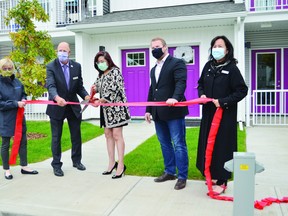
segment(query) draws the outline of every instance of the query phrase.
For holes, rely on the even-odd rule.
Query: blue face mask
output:
[[[59,51],[57,54],[58,58],[61,63],[66,63],[68,59],[68,53],[67,52],[63,52]]]
[[[219,60],[225,57],[224,48],[212,48],[212,55],[215,60]]]

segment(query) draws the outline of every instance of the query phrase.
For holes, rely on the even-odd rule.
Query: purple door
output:
[[[190,47],[184,46],[180,47],[170,47],[169,50],[169,54],[173,56],[178,58],[182,58],[186,61],[187,71],[187,84],[185,94],[186,99],[189,100],[198,98],[197,84],[199,77],[199,46],[192,46]],[[193,106],[189,106],[189,117],[200,117],[200,106],[198,105],[191,105]]]
[[[288,48],[285,48],[284,51],[284,55],[283,59],[284,63],[284,89],[287,90],[288,90],[288,60],[287,62],[288,56]],[[286,108],[284,112],[285,113],[287,114],[288,112],[288,100],[286,100],[286,106],[285,106]],[[288,98],[288,95],[285,97]]]
[[[149,54],[149,49],[147,48],[145,49],[136,49],[122,50],[122,71],[125,83],[126,91],[127,98],[128,102],[140,102],[147,101],[147,97],[150,84],[150,77]],[[198,98],[197,87],[197,82],[199,78],[199,46],[192,46],[190,50],[189,55],[185,52],[188,47],[175,47],[169,48],[169,52],[171,56],[180,57],[177,55],[183,55],[187,54],[186,57],[188,57],[187,70],[188,74],[187,79],[187,86],[185,94],[187,100]],[[146,107],[130,107],[131,116],[136,117],[144,117]],[[200,117],[200,110],[199,105],[189,106],[189,117]],[[184,50],[184,54],[180,54]]]
[[[135,49],[123,50],[121,51],[122,57],[122,71],[124,79],[125,85],[125,89],[128,102],[143,102],[147,101],[147,97],[150,83],[150,79],[149,72],[150,74],[149,59],[149,49],[147,48],[145,49]],[[130,112],[131,116],[136,117],[144,117],[146,107],[130,107]]]
[[[252,91],[255,90],[273,90],[282,89],[281,76],[281,49],[265,49],[261,50],[252,50],[252,66],[251,71],[252,77],[251,81]],[[279,101],[280,99],[279,94],[272,91],[273,92],[268,92],[258,93],[253,100],[257,100],[257,104],[251,103],[251,112],[253,112],[253,105],[256,111],[261,113],[270,112],[279,112]]]
[[[288,60],[287,62],[288,56],[288,48],[285,48],[284,51],[284,59],[283,57],[284,63],[284,89],[286,89],[287,91],[288,87]]]

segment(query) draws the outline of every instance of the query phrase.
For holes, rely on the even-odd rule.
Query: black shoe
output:
[[[178,179],[174,187],[175,190],[179,190],[185,188],[186,184],[186,179]]]
[[[114,175],[113,174],[112,179],[117,179],[122,177],[122,174],[124,177],[125,173],[126,167],[124,164],[124,168],[121,174],[119,175]]]
[[[104,175],[110,175],[114,169],[117,169],[118,164],[116,161],[113,167],[110,171],[105,171],[101,174]]]
[[[53,168],[54,174],[55,176],[59,176],[60,177],[64,176],[64,173],[61,168]]]
[[[76,163],[74,163],[73,166],[74,167],[78,169],[78,170],[82,170],[80,171],[86,170],[86,167],[80,162]]]
[[[164,172],[162,175],[157,178],[154,179],[155,182],[164,182],[168,180],[175,180],[176,178],[176,176],[172,175],[169,174]]]
[[[38,174],[38,171],[34,170],[30,171],[27,171],[23,169],[21,169],[21,173],[24,174],[32,174],[33,175]]]
[[[13,175],[11,174],[7,176],[5,172],[4,175],[7,180],[9,180],[13,179]]]

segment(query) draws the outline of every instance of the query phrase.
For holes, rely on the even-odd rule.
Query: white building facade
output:
[[[48,30],[56,47],[61,40],[71,43],[72,57],[82,64],[84,84],[88,90],[97,77],[97,73],[93,65],[94,57],[101,46],[110,53],[114,61],[121,69],[125,80],[125,84],[128,101],[145,101],[148,93],[150,69],[155,65],[155,60],[152,56],[149,45],[152,38],[161,37],[165,39],[168,45],[170,54],[180,57],[184,55],[188,56],[188,78],[186,94],[187,100],[197,98],[197,81],[208,58],[211,39],[218,35],[226,35],[231,41],[235,50],[235,56],[239,62],[238,66],[249,87],[249,95],[239,104],[238,121],[244,121],[247,125],[254,124],[288,124],[287,115],[288,64],[283,60],[288,58],[288,12],[288,0],[282,0],[215,1],[203,0],[148,0],[144,1],[136,0],[92,0],[56,1],[42,0],[41,3],[52,19],[46,24],[37,23],[38,28]],[[11,49],[9,42],[8,32],[17,29],[16,25],[5,26],[1,24],[0,35],[0,57],[7,55]],[[90,106],[83,114],[83,119],[99,118],[99,110]],[[188,118],[195,119],[201,119],[201,110],[197,104],[188,108],[190,112]],[[146,109],[131,107],[131,113],[134,118],[142,118]]]

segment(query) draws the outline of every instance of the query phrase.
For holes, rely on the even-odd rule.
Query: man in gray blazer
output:
[[[158,182],[163,182],[176,179],[176,167],[178,171],[178,179],[174,189],[179,190],[185,187],[188,174],[188,156],[186,142],[186,138],[185,117],[188,113],[188,107],[173,107],[174,104],[181,101],[186,101],[184,94],[186,88],[187,72],[186,66],[183,60],[172,57],[168,53],[168,48],[164,39],[160,38],[154,38],[151,42],[152,55],[157,59],[156,65],[151,70],[150,75],[151,83],[148,95],[148,101],[166,101],[167,106],[154,107],[150,106],[146,108],[145,120],[150,123],[151,121],[151,114],[155,123],[156,134],[161,145],[162,153],[164,160],[164,173],[153,181]]]
[[[55,176],[64,176],[64,173],[61,168],[62,167],[61,156],[61,139],[64,119],[67,119],[69,127],[72,145],[71,158],[72,158],[73,166],[79,170],[86,170],[85,166],[81,163],[82,153],[82,149],[81,132],[80,127],[82,118],[80,105],[71,105],[67,104],[67,101],[72,102],[79,102],[77,95],[86,100],[91,98],[83,86],[81,65],[75,61],[69,60],[70,50],[69,44],[65,42],[61,42],[58,46],[57,51],[58,58],[49,63],[46,67],[47,79],[46,83],[49,94],[49,100],[53,100],[58,105],[48,105],[47,107],[46,114],[50,117],[50,121],[52,136],[52,140],[51,147],[53,156],[52,165]]]

